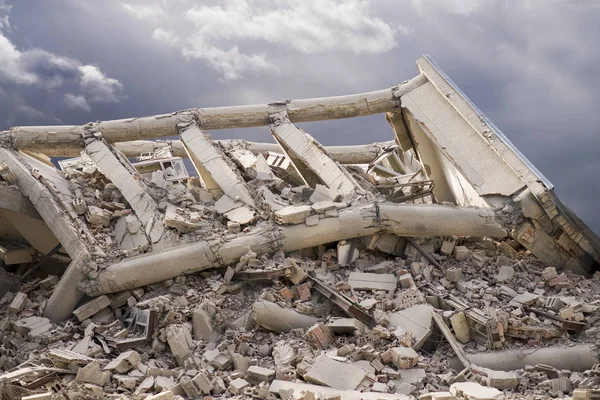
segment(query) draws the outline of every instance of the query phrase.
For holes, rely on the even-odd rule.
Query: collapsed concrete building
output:
[[[550,391],[595,396],[597,357],[588,343],[582,343],[556,366],[537,368],[562,350],[556,349],[528,364],[509,359],[494,363],[462,348],[473,342],[478,350],[503,348],[508,338],[528,342],[555,341],[593,330],[600,298],[573,299],[561,291],[595,287],[600,259],[600,239],[558,199],[549,182],[451,81],[427,55],[417,61],[419,75],[392,88],[356,95],[276,102],[262,105],[192,109],[156,116],[90,123],[82,126],[16,127],[0,134],[0,258],[7,271],[0,277],[0,305],[7,308],[2,330],[12,331],[7,347],[29,340],[46,348],[46,364],[5,365],[0,380],[23,388],[46,375],[76,373],[76,380],[115,396],[161,398],[215,396],[314,398],[400,398],[418,394],[425,398],[502,398],[499,389],[518,389],[516,369],[547,376]],[[366,116],[384,113],[394,137],[389,142],[350,146],[323,146],[294,123]],[[451,389],[451,393],[434,395],[416,383],[428,382],[417,352],[431,343],[433,328],[458,358],[459,373],[430,388]],[[229,333],[245,336],[256,329],[282,333],[311,345],[313,353],[293,362],[284,358],[299,357],[285,340],[277,342],[271,361],[251,360]],[[250,285],[257,294],[243,321],[214,321],[218,311],[210,296],[237,296]],[[268,126],[276,143],[254,143],[241,140],[212,140],[207,130]],[[168,347],[180,371],[174,375],[147,375],[148,354],[162,353]],[[72,332],[73,320],[81,324],[82,341],[48,341],[47,331]],[[481,291],[485,308],[469,304],[455,294]],[[553,326],[523,324],[529,313]],[[178,293],[186,280],[205,288],[201,297],[192,287]],[[530,276],[533,287],[519,286],[515,279]],[[49,157],[78,157],[56,166]],[[190,177],[183,167],[185,158],[194,166]],[[581,379],[567,377],[561,369],[581,374]],[[345,371],[342,381],[329,373],[333,370]],[[167,376],[173,384],[156,384],[157,378]],[[506,304],[494,308],[493,302],[503,298]]]

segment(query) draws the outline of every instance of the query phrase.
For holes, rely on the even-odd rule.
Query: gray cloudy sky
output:
[[[269,102],[274,100],[355,93],[389,87],[416,75],[415,59],[429,52],[454,81],[555,185],[558,195],[596,231],[600,233],[600,177],[600,112],[598,108],[600,97],[600,1],[524,0],[232,0],[214,1],[164,0],[85,1],[77,0],[0,0],[0,130],[16,125],[71,124],[168,112],[186,108]],[[324,144],[345,144],[389,140],[392,134],[382,115],[356,119],[304,124],[304,128]],[[212,132],[214,138],[239,137],[254,140],[271,141],[267,128]]]

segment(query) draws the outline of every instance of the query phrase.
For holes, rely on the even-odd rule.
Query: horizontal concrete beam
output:
[[[323,146],[333,160],[342,164],[369,164],[372,160],[378,156],[381,150],[395,144],[394,140],[383,142],[360,145],[338,146]],[[174,157],[189,158],[180,140],[160,140],[156,141],[146,140],[134,140],[136,141],[120,142],[115,143],[115,147],[122,153],[129,158],[134,158],[143,153],[155,152],[163,148],[168,147]],[[260,154],[268,152],[272,152],[281,154],[285,153],[277,143],[266,143],[254,142],[238,139],[226,139],[214,141],[226,149],[245,149],[255,154]],[[48,148],[45,154],[51,157],[79,157],[82,149],[77,142],[68,143],[61,147]]]
[[[395,87],[377,91],[351,95],[284,101],[268,104],[207,108],[196,108],[167,114],[92,123],[103,135],[104,139],[111,143],[143,139],[151,139],[178,135],[177,123],[188,123],[192,120],[199,121],[202,129],[206,130],[266,126],[270,124],[269,115],[278,110],[286,110],[292,123],[356,117],[388,112],[398,109],[400,96],[422,85],[427,80],[422,74]],[[0,137],[9,135],[14,148],[22,148],[46,154],[52,148],[76,144],[82,149],[83,145],[82,135],[85,126],[32,126],[30,127],[13,127],[9,134],[0,132]]]
[[[493,209],[463,208],[439,205],[418,205],[410,204],[378,203],[341,210],[337,217],[321,219],[316,226],[299,225],[281,226],[267,224],[248,233],[229,238],[227,240],[199,241],[174,247],[160,252],[152,253],[126,259],[103,270],[96,280],[81,281],[80,289],[92,296],[122,291],[163,281],[181,275],[234,264],[250,249],[260,255],[282,250],[288,252],[346,239],[367,236],[380,232],[387,232],[400,236],[475,236],[506,237],[506,231],[496,219]]]

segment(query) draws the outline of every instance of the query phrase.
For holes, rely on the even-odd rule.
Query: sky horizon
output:
[[[596,202],[600,195],[600,113],[596,110],[600,99],[600,51],[596,48],[600,35],[600,3],[582,0],[379,0],[315,0],[293,1],[257,0],[196,1],[184,0],[133,0],[97,2],[70,0],[48,0],[43,2],[0,0],[0,130],[22,125],[84,124],[88,122],[166,113],[188,108],[264,103],[280,100],[350,94],[387,88],[418,75],[415,60],[428,53],[475,104],[554,185],[558,196],[594,231],[600,234],[600,216]],[[348,145],[390,140],[394,137],[383,114],[360,118],[299,124],[324,145]],[[234,138],[273,142],[267,127],[211,131],[214,139]]]

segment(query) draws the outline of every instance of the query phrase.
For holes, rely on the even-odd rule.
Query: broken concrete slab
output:
[[[505,398],[504,394],[500,391],[494,388],[486,387],[474,382],[462,382],[458,383],[455,383],[450,386],[450,392],[455,396],[462,399],[485,400],[502,400]]]
[[[352,364],[337,361],[327,356],[323,355],[316,359],[313,365],[304,377],[306,381],[330,387],[335,389],[346,390],[352,390],[357,389],[367,374],[363,369]]]
[[[77,318],[80,321],[86,320],[110,305],[111,303],[110,299],[105,295],[101,296],[91,300],[73,311],[73,313]]]
[[[433,308],[430,304],[418,304],[394,313],[388,314],[388,317],[391,327],[399,327],[409,332],[415,340],[412,347],[417,350],[422,346],[432,333],[431,326],[432,328]]]

